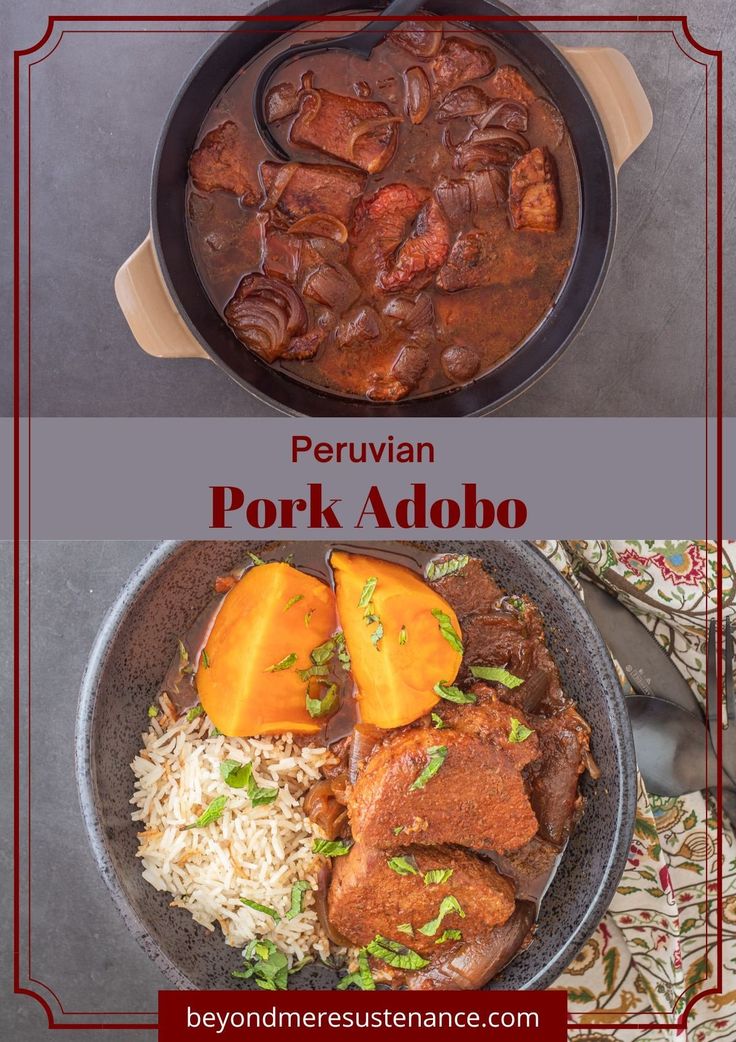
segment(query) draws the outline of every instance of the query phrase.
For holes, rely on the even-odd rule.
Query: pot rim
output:
[[[95,638],[81,682],[75,729],[75,771],[82,818],[95,863],[119,913],[133,937],[171,983],[181,990],[197,990],[197,986],[176,965],[162,949],[130,902],[120,881],[106,841],[104,825],[98,813],[94,763],[93,720],[100,678],[104,672],[109,649],[128,613],[162,567],[193,540],[166,540],[154,547],[128,578],[105,615]],[[578,624],[586,629],[592,645],[592,654],[598,659],[605,687],[614,693],[607,715],[621,768],[614,843],[610,850],[605,870],[592,893],[587,911],[555,954],[520,990],[542,990],[555,981],[591,935],[609,907],[625,867],[634,826],[637,801],[636,758],[632,731],[622,690],[607,647],[583,601],[551,563],[528,541],[498,540],[516,547],[522,556],[532,555],[544,564],[552,581],[577,617]]]
[[[168,111],[157,142],[151,177],[149,197],[149,215],[153,246],[166,287],[179,314],[189,330],[210,358],[233,380],[258,401],[284,416],[312,418],[342,416],[353,418],[469,417],[490,415],[523,394],[550,371],[581,331],[597,300],[608,272],[615,242],[617,222],[617,179],[609,143],[600,115],[586,87],[562,51],[526,21],[520,19],[517,24],[535,34],[561,64],[584,100],[597,130],[605,161],[610,202],[607,241],[600,262],[598,274],[576,319],[566,334],[538,367],[494,401],[469,410],[451,408],[452,402],[470,387],[498,376],[509,363],[532,342],[537,333],[545,326],[552,312],[548,312],[534,331],[496,366],[475,381],[449,391],[385,405],[351,398],[308,386],[280,371],[277,376],[287,389],[293,388],[295,397],[306,392],[325,402],[325,410],[304,411],[274,397],[245,378],[212,348],[190,316],[187,308],[177,291],[165,260],[159,225],[158,189],[161,160],[172,122],[193,80],[233,31],[242,27],[242,22],[234,22],[210,45],[191,70],[179,89]],[[293,22],[284,23],[284,34],[315,18],[295,13]],[[516,15],[515,11],[500,0],[482,0],[499,12]],[[267,0],[253,9],[253,17],[266,17],[275,0]],[[581,240],[579,233],[571,266],[575,263]],[[564,292],[569,280],[570,271],[559,292]],[[349,0],[345,0],[347,14],[351,8]],[[473,15],[462,19],[473,23]],[[478,28],[482,30],[485,23],[480,22]]]

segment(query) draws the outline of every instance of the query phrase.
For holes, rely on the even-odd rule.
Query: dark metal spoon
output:
[[[281,52],[264,66],[255,85],[252,98],[252,108],[255,125],[265,146],[281,160],[288,160],[288,155],[272,135],[265,113],[265,98],[268,85],[275,73],[282,65],[306,54],[337,50],[346,50],[367,60],[374,49],[394,27],[388,19],[402,19],[413,13],[420,7],[423,0],[394,0],[385,9],[381,17],[370,22],[359,30],[344,36],[297,44]]]
[[[635,693],[626,697],[633,732],[639,770],[648,790],[660,796],[674,797],[716,786],[718,777],[717,757],[703,711],[683,677],[646,627],[615,597],[581,575],[586,605],[610,649],[623,669]],[[721,773],[724,809],[730,819],[736,821],[736,782],[724,767]]]
[[[633,695],[625,698],[631,721],[639,769],[648,791],[665,797],[675,797],[708,788],[715,792],[719,771],[716,755],[706,725],[677,704],[660,697]],[[736,825],[736,786],[725,770],[720,770],[724,811]]]

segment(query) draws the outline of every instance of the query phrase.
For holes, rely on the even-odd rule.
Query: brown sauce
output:
[[[338,168],[352,181],[347,197],[340,187],[318,196],[288,173],[279,179],[251,119],[251,95],[262,66],[278,51],[315,35],[298,29],[265,48],[232,79],[210,109],[198,136],[199,157],[187,190],[187,227],[198,274],[215,308],[248,348],[299,382],[345,396],[385,401],[431,394],[469,382],[493,368],[530,337],[554,305],[569,269],[578,236],[580,200],[577,166],[565,124],[541,84],[506,51],[500,39],[451,22],[441,24],[443,45],[457,40],[493,55],[494,71],[455,86],[435,71],[438,55],[422,58],[388,39],[376,47],[369,61],[339,51],[307,56],[282,67],[271,83],[292,100],[298,91],[300,108],[271,123],[272,131],[295,164],[320,165],[329,176]],[[264,299],[256,293],[238,319],[228,307],[245,276],[265,272],[295,291],[300,303],[290,302],[293,333],[253,327],[252,307]],[[511,201],[519,161],[544,153],[546,186],[556,199],[550,231],[522,225]],[[340,105],[371,104],[362,115],[384,110],[402,122],[381,124],[352,142],[353,163],[333,152],[345,150],[345,117]],[[487,128],[477,127],[494,103],[515,91],[497,74],[510,66],[523,76],[522,131],[501,128],[493,120],[509,121],[509,110],[497,108]],[[220,188],[222,170],[209,168],[208,134],[228,125],[243,161],[224,178],[230,190]],[[300,217],[326,211],[337,212],[348,234],[344,244],[319,234],[302,233]],[[400,185],[416,203],[395,201],[407,218],[376,234],[376,214]],[[421,122],[411,123],[406,104],[429,84],[432,99]],[[326,37],[354,30],[358,23],[320,25]],[[468,107],[476,114],[444,119],[449,105]],[[373,173],[360,168],[377,156],[384,165]],[[482,138],[490,132],[500,137],[500,151]],[[467,138],[480,135],[480,148],[467,150]],[[308,143],[312,134],[334,154]],[[418,313],[405,317],[412,304],[420,304]],[[321,112],[309,121],[309,105]],[[509,145],[505,133],[524,142]]]

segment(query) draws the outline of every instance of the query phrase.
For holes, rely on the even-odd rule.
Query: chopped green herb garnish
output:
[[[221,817],[228,799],[228,795],[223,795],[214,799],[197,819],[192,824],[184,826],[185,830],[196,828],[203,828],[216,821]]]
[[[277,911],[273,908],[252,900],[240,897],[240,900],[242,904],[251,909],[269,916],[277,923],[281,921],[281,917]]]
[[[431,719],[433,724],[436,729],[445,729],[447,725],[444,722],[440,716],[435,712],[431,712]]]
[[[244,961],[244,968],[239,971],[233,971],[232,976],[238,979],[252,979],[260,989],[274,991],[288,989],[288,958],[270,940],[256,939],[248,943],[243,953]]]
[[[296,652],[292,652],[275,664],[268,667],[264,672],[273,672],[282,671],[291,668],[296,662],[298,657]]]
[[[338,698],[338,689],[337,684],[331,683],[322,698],[312,698],[309,693],[309,687],[307,688],[306,701],[306,707],[309,714],[312,718],[319,718],[328,715],[333,712],[337,704]]]
[[[203,647],[201,651],[200,660],[201,663],[205,669],[209,669],[210,663],[209,658],[206,649]]]
[[[370,639],[372,644],[377,647],[378,644],[382,639],[384,635],[384,631],[383,626],[380,620],[381,619],[377,619],[378,624]]]
[[[307,891],[312,889],[307,881],[298,881],[292,885],[291,892],[291,899],[290,908],[285,917],[288,920],[293,919],[303,911],[304,896]]]
[[[420,932],[426,936],[434,936],[439,928],[444,918],[451,913],[457,913],[461,918],[465,918],[465,914],[456,898],[452,895],[448,895],[442,900],[437,916],[420,928]]]
[[[349,672],[351,668],[351,658],[346,643],[344,633],[340,631],[334,635],[337,648],[337,657],[344,670]]]
[[[387,861],[388,867],[400,876],[413,875],[418,875],[418,870],[415,863],[404,857],[393,857]]]
[[[508,742],[516,744],[524,741],[535,732],[523,724],[516,718],[512,717],[510,731],[508,737]]]
[[[210,737],[217,737],[222,735],[223,733],[220,729],[215,726],[211,729],[210,733]]]
[[[525,606],[524,602],[522,598],[516,597],[509,597],[508,601],[514,609],[520,613],[524,613]]]
[[[392,831],[394,835],[398,835],[404,830],[404,826],[402,825],[398,825],[392,829]]]
[[[457,686],[441,681],[434,686],[434,692],[440,697],[450,702],[457,704],[475,704],[477,700],[476,696],[469,692],[464,692]]]
[[[187,722],[191,722],[198,717],[204,715],[204,710],[201,704],[198,704],[189,709],[186,715]]]
[[[435,869],[425,872],[423,879],[425,885],[433,885],[442,884],[448,881],[453,874],[454,869]]]
[[[364,586],[357,606],[360,608],[365,608],[370,604],[377,585],[377,577],[371,577],[366,582]]]
[[[248,780],[252,777],[252,765],[249,763],[245,763],[232,759],[226,759],[220,763],[219,770],[222,778],[231,788],[243,788],[248,784]]]
[[[313,853],[320,854],[327,857],[334,857],[346,855],[350,849],[353,843],[347,843],[341,840],[315,839],[312,846]]]
[[[251,762],[241,763],[235,760],[225,760],[220,765],[220,773],[223,779],[230,787],[239,789],[246,787],[247,795],[254,807],[270,803],[276,800],[278,796],[278,787],[259,787],[253,776],[253,768]]]
[[[152,719],[157,717],[159,712],[159,708],[153,704],[148,707],[147,713],[148,717]]]
[[[510,689],[516,688],[525,682],[524,680],[512,674],[504,668],[500,667],[474,666],[470,666],[470,670],[473,676],[480,679],[492,682],[497,682]]]
[[[446,758],[448,750],[446,746],[436,746],[427,748],[428,761],[427,764],[419,775],[409,788],[409,792],[424,788],[428,782],[440,769]]]
[[[402,625],[399,635],[399,645],[402,646],[407,643],[408,635],[406,626]]]
[[[285,614],[291,607],[292,607],[304,598],[304,594],[296,594],[288,600],[283,610]]]
[[[328,666],[313,666],[307,669],[300,669],[296,671],[299,677],[303,682],[307,682],[313,677],[325,677],[328,673]]]
[[[324,665],[329,662],[333,655],[335,650],[335,643],[334,639],[330,638],[322,644],[313,649],[310,655],[312,662],[316,665]]]
[[[462,934],[460,930],[454,929],[447,929],[442,934],[435,942],[435,944],[442,944],[452,940],[462,940]]]
[[[271,940],[256,938],[249,942],[244,951],[244,958],[249,959],[266,960],[276,947]]]
[[[364,948],[359,951],[358,960],[359,968],[358,972],[361,984],[362,990],[375,990],[375,984],[370,969],[367,950]]]
[[[311,619],[314,613],[314,609],[305,613],[304,620],[305,627],[310,627]]]
[[[431,561],[427,567],[426,575],[429,580],[437,580],[456,573],[463,569],[468,563],[470,559],[468,555],[459,555],[455,556],[450,556]]]
[[[250,551],[247,551],[247,554],[251,561],[254,566],[257,566],[265,564],[265,561],[254,553]]]
[[[438,622],[441,634],[446,639],[453,649],[462,654],[464,650],[462,641],[455,629],[450,618],[446,613],[439,609],[433,609],[432,614]]]
[[[345,990],[352,985],[354,985],[365,991],[371,991],[375,990],[375,983],[372,976],[368,959],[368,954],[366,949],[361,949],[358,955],[358,970],[342,978],[337,985],[337,990]]]
[[[367,950],[370,954],[395,968],[410,970],[416,970],[421,969],[428,965],[428,960],[424,958],[415,951],[398,942],[394,941],[379,934],[367,946]]]
[[[397,931],[406,934],[410,936],[414,936],[414,931],[413,926],[409,923],[400,924],[396,927]]]

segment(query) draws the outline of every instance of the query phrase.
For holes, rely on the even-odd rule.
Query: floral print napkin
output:
[[[662,1042],[676,1038],[685,1042],[736,1041],[736,844],[730,823],[724,825],[723,985],[720,994],[701,997],[690,1010],[686,1030],[678,1033],[674,1026],[692,997],[715,986],[718,967],[716,885],[718,831],[714,797],[700,792],[673,799],[646,792],[640,778],[636,826],[625,871],[606,917],[555,986],[568,991],[570,1020],[580,1027],[569,1031],[569,1042]],[[656,637],[702,702],[705,696],[706,620],[716,611],[717,546],[712,542],[639,540],[619,541],[580,540],[571,542],[541,541],[535,545],[580,592],[576,576],[583,568],[616,594]],[[735,615],[736,587],[734,580],[736,541],[724,545],[723,566],[724,610]],[[631,1025],[623,1031],[607,1031],[599,1026],[608,1022]],[[634,1026],[661,1023],[661,1029]]]

